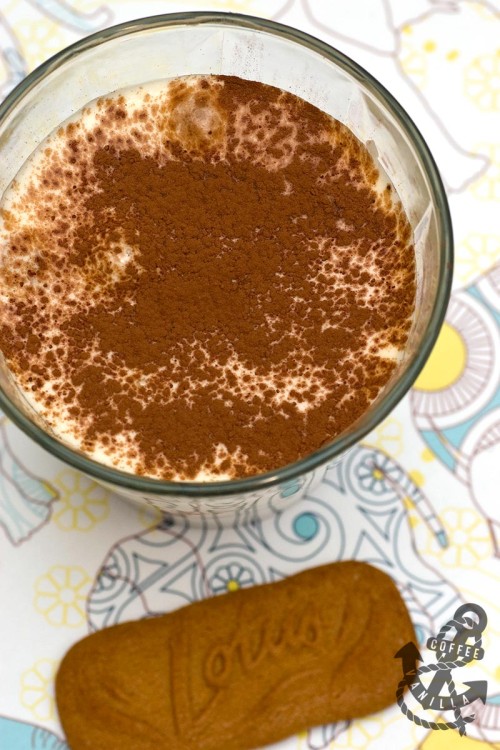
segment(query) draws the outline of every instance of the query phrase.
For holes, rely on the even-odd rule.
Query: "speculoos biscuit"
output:
[[[260,748],[315,725],[360,717],[392,705],[401,675],[401,664],[393,655],[415,636],[407,610],[392,579],[371,565],[352,561],[334,563],[306,571],[279,582],[262,585],[194,603],[169,614],[146,620],[117,625],[90,635],[73,646],[63,660],[56,679],[56,694],[59,713],[71,750],[246,750]]]

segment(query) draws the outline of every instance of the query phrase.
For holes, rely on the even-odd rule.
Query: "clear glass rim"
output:
[[[453,241],[451,217],[444,187],[435,162],[423,137],[407,113],[385,87],[363,68],[337,49],[307,33],[274,21],[236,13],[214,12],[184,12],[158,15],[133,20],[110,27],[86,37],[67,47],[51,57],[20,82],[0,105],[0,123],[17,103],[45,77],[54,70],[81,53],[109,41],[149,29],[163,28],[182,25],[217,24],[221,26],[234,26],[282,37],[318,53],[333,62],[366,87],[391,113],[412,142],[427,178],[435,207],[440,241],[440,266],[437,293],[431,315],[420,346],[406,370],[359,427],[334,439],[327,445],[299,460],[270,472],[240,479],[209,482],[175,482],[134,475],[101,464],[66,446],[29,419],[17,408],[0,387],[0,406],[9,418],[38,444],[61,460],[98,480],[116,485],[121,488],[156,495],[204,498],[257,491],[281,482],[289,481],[330,461],[357,443],[388,415],[411,387],[424,365],[433,347],[445,316],[451,288],[453,267]]]

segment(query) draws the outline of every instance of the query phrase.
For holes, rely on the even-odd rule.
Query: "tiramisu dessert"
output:
[[[415,302],[415,267],[411,228],[395,192],[379,172],[367,150],[346,127],[299,97],[262,83],[223,76],[190,76],[128,89],[91,103],[45,139],[24,165],[0,202],[0,347],[21,392],[53,435],[98,461],[126,472],[164,479],[208,481],[246,477],[274,470],[315,451],[349,427],[367,410],[391,378],[406,344]]]

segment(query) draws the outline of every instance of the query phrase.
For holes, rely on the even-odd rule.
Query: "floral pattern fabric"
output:
[[[192,601],[275,580],[325,562],[353,558],[374,564],[393,576],[412,616],[423,659],[434,660],[424,646],[463,602],[472,601],[484,607],[489,619],[482,643],[486,655],[456,679],[488,681],[488,699],[463,738],[453,731],[437,732],[412,724],[395,706],[373,717],[311,729],[280,744],[280,750],[323,750],[333,748],[424,750],[474,750],[500,746],[500,313],[500,127],[500,0],[477,0],[167,0],[2,0],[0,7],[0,100],[31,70],[66,45],[112,24],[151,14],[208,9],[262,15],[302,29],[343,50],[387,86],[414,119],[435,156],[449,195],[456,245],[454,287],[446,321],[427,366],[399,407],[339,464],[328,468],[323,482],[298,503],[293,500],[300,485],[293,480],[276,489],[266,519],[253,511],[242,512],[236,524],[195,523],[135,508],[42,451],[2,416],[0,423],[0,750],[67,750],[54,703],[54,675],[65,650],[88,633],[113,624],[167,612]],[[428,720],[439,720],[440,713],[427,711]]]

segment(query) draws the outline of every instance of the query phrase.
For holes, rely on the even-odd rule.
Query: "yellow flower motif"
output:
[[[427,447],[422,450],[421,455],[422,460],[428,463],[432,462],[436,460],[436,456],[430,448]]]
[[[54,718],[55,714],[54,687],[54,678],[56,670],[56,661],[49,659],[40,659],[34,663],[32,667],[23,673],[21,677],[21,686],[20,699],[23,706],[29,709],[37,720],[42,721],[46,721]]]
[[[400,62],[403,69],[412,81],[421,89],[425,87],[427,83],[428,63],[427,56],[410,42],[408,36],[404,35],[401,39],[402,43],[401,49]]]
[[[104,520],[109,515],[109,491],[78,472],[68,469],[59,473],[54,483],[60,491],[60,502],[56,505],[57,509],[54,515],[54,520],[58,527],[64,531],[74,530],[83,531],[89,531],[98,523]]]
[[[485,154],[491,160],[491,165],[483,177],[471,186],[471,191],[475,197],[481,200],[495,200],[500,201],[500,144],[480,143],[475,149],[476,153]]]
[[[51,56],[74,40],[64,33],[62,27],[49,19],[44,18],[40,18],[36,20],[23,20],[15,24],[16,34],[29,67],[31,69],[35,68]]]
[[[303,731],[302,731],[298,733],[296,738],[297,742],[297,750],[304,750],[305,747],[306,749],[307,736],[307,732]]]
[[[380,449],[395,458],[401,455],[404,447],[403,438],[403,428],[402,423],[393,417],[389,417],[382,422],[370,435],[367,441],[371,445]]]
[[[65,566],[59,565],[53,567],[44,575],[38,578],[35,584],[35,593],[34,604],[37,611],[52,625],[56,627],[80,627],[85,621],[85,600],[92,581],[82,568],[75,566]]]
[[[493,54],[485,55],[474,59],[465,72],[465,82],[464,86],[466,94],[471,98],[480,109],[485,111],[500,110],[500,50]]]
[[[422,740],[422,729],[415,727],[415,746],[419,750],[486,750],[487,747],[491,750],[500,750],[500,744],[476,739],[460,735],[456,729],[449,731],[429,731]],[[447,715],[425,710],[425,715],[428,720],[437,722],[447,720]],[[467,667],[461,667],[462,670]]]
[[[420,488],[424,485],[426,480],[424,476],[420,471],[415,469],[415,470],[410,471],[408,475],[411,480],[416,486]]]
[[[252,586],[255,582],[252,571],[239,563],[235,562],[233,563],[225,564],[218,567],[210,582],[210,586],[214,594],[239,591],[238,590],[248,586]]]
[[[438,548],[433,538],[429,538],[426,551],[440,558],[441,562],[448,567],[474,568],[479,561],[488,558],[491,553],[491,542],[484,519],[472,509],[463,509],[447,508],[439,515],[448,536],[449,545],[446,549]]]
[[[376,738],[381,736],[384,731],[385,723],[382,719],[374,718],[359,720],[354,720],[350,725],[334,742],[335,748],[348,748],[354,750],[363,750],[368,749]]]
[[[164,514],[158,509],[150,505],[139,508],[137,514],[139,523],[146,528],[154,528],[160,524],[164,517]]]
[[[462,282],[467,282],[490,269],[500,257],[500,236],[476,233],[472,233],[462,242],[458,249],[457,258],[457,275]]]

